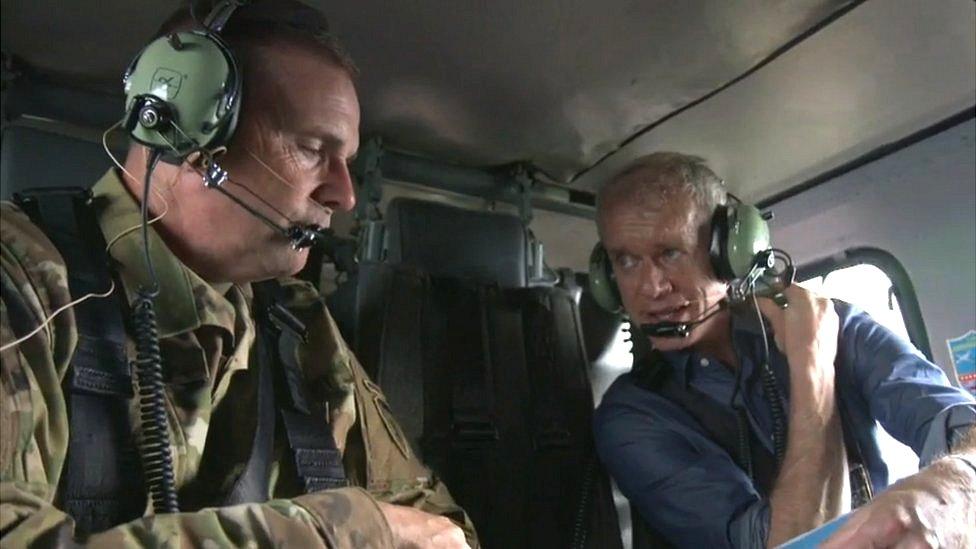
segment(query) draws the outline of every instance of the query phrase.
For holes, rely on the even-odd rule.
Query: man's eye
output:
[[[298,148],[300,152],[304,155],[308,157],[313,157],[317,158],[320,154],[318,148],[310,146],[304,145],[299,145]]]
[[[617,268],[625,270],[634,268],[637,264],[637,260],[634,256],[628,255],[620,255],[615,258]]]
[[[662,259],[669,261],[673,261],[679,258],[682,254],[681,250],[674,248],[668,248],[663,250],[661,254]]]
[[[317,147],[311,147],[313,146],[299,144],[297,147],[300,158],[309,165],[309,167],[313,166],[317,167],[325,162],[326,162],[327,156],[322,150]]]

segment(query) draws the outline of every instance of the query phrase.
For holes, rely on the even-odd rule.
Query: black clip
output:
[[[287,331],[304,343],[307,342],[308,336],[307,329],[303,323],[289,311],[284,307],[277,303],[268,308],[268,317],[276,328],[280,331]]]

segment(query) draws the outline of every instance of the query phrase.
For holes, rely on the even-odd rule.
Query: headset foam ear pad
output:
[[[720,280],[727,281],[734,279],[734,274],[730,265],[728,255],[731,218],[734,212],[728,205],[720,205],[716,209],[711,222],[711,239],[709,251],[711,262],[715,274]]]
[[[590,255],[588,284],[590,292],[595,302],[606,311],[613,313],[622,313],[622,301],[613,275],[612,266],[609,260],[609,256],[599,241],[594,247]]]

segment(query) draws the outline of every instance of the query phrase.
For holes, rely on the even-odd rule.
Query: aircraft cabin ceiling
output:
[[[480,2],[363,0],[354,2],[307,0],[321,6],[362,70],[359,86],[364,114],[363,136],[379,135],[392,148],[457,164],[482,168],[526,161],[537,169],[541,178],[582,190],[595,190],[609,174],[640,154],[663,149],[703,154],[745,199],[765,199],[886,143],[976,105],[976,9],[972,0],[867,0],[655,0],[651,1],[507,0]],[[58,81],[117,93],[122,72],[130,58],[176,3],[159,0],[128,1],[2,0],[2,47],[33,69]]]

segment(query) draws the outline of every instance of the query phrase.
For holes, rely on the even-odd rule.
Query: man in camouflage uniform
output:
[[[142,518],[82,538],[70,516],[59,508],[59,483],[63,473],[69,437],[69,417],[64,384],[78,340],[78,328],[72,308],[61,313],[35,335],[15,346],[7,345],[26,332],[13,321],[13,311],[27,311],[35,326],[77,297],[69,294],[65,262],[48,239],[14,204],[2,204],[0,343],[4,345],[0,383],[0,530],[4,547],[65,544],[75,540],[99,547],[132,546],[458,547],[477,546],[473,527],[440,481],[414,456],[382,396],[342,340],[321,296],[309,284],[282,278],[286,307],[306,325],[310,338],[297,352],[309,395],[323,405],[351,487],[302,494],[281,430],[277,429],[268,502],[218,507],[246,461],[256,426],[256,332],[251,282],[294,274],[304,265],[308,251],[292,251],[288,241],[219,193],[203,187],[200,174],[189,161],[179,166],[160,164],[151,177],[161,195],[149,201],[154,214],[166,213],[149,231],[150,251],[160,283],[157,311],[163,362],[166,372],[166,404],[181,513],[153,515],[150,502]],[[358,148],[359,109],[352,78],[355,71],[331,39],[290,28],[263,25],[261,32],[225,36],[247,69],[244,103],[239,125],[221,164],[240,182],[302,222],[327,226],[331,212],[349,210],[355,201],[347,163]],[[96,215],[108,242],[123,234],[110,248],[124,292],[131,303],[137,288],[148,280],[140,231],[125,231],[140,223],[139,198],[147,168],[145,148],[134,144],[125,161],[125,173],[112,169],[94,187]],[[293,2],[278,2],[281,10],[298,9],[321,15]],[[139,426],[136,398],[130,411],[132,425]]]

